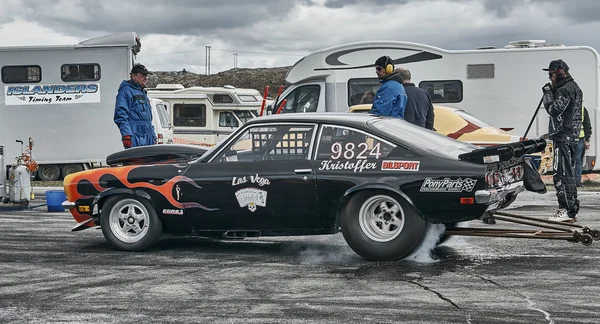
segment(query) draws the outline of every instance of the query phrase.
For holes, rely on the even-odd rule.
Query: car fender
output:
[[[347,202],[351,195],[357,192],[364,190],[385,190],[393,192],[399,195],[407,201],[415,210],[421,217],[423,217],[409,196],[404,193],[401,189],[397,188],[385,183],[365,183],[353,187],[347,190],[344,195],[338,207],[338,214],[336,218],[336,223],[339,224],[339,211],[343,205]]]
[[[110,188],[103,191],[96,196],[93,201],[92,206],[98,206],[100,210],[101,205],[98,205],[103,202],[109,197],[115,195],[122,194],[126,194],[138,196],[142,197],[148,200],[152,199],[149,194],[143,190],[138,189],[122,188]]]

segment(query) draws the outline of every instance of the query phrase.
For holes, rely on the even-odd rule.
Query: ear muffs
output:
[[[385,67],[385,70],[387,74],[391,74],[394,70],[393,61],[390,57],[387,57],[387,63]]]

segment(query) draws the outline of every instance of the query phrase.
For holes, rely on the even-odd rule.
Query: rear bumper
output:
[[[475,192],[475,199],[476,203],[489,205],[503,201],[506,196],[511,195],[515,195],[526,190],[523,181],[519,181],[498,189],[479,190]]]

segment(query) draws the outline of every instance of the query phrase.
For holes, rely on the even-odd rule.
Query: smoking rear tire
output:
[[[41,181],[55,181],[59,179],[61,172],[60,167],[57,165],[40,165],[37,171],[37,178]]]
[[[346,241],[353,251],[365,259],[372,261],[392,261],[399,260],[409,255],[421,242],[427,231],[427,221],[420,216],[406,200],[394,193],[383,191],[373,191],[369,190],[356,193],[342,208],[340,218],[341,231]]]
[[[162,223],[158,216],[156,211],[149,201],[140,197],[129,195],[116,195],[108,199],[105,203],[101,211],[100,222],[103,234],[108,242],[118,250],[129,251],[143,251],[153,246],[159,239],[163,228]]]

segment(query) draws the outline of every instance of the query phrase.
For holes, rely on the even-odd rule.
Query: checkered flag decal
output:
[[[462,191],[464,191],[468,192],[472,191],[475,185],[477,180],[468,178],[467,177],[464,181]]]

